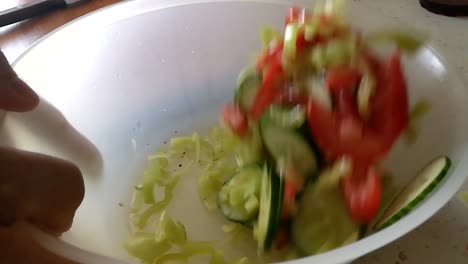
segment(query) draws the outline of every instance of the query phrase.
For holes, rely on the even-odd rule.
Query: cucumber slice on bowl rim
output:
[[[436,188],[446,176],[451,166],[451,160],[445,156],[441,156],[432,160],[423,168],[419,172],[403,189],[394,199],[387,208],[374,226],[374,229],[379,230],[383,229],[393,224],[405,216],[428,197]]]

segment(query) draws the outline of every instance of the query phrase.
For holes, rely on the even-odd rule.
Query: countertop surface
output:
[[[411,264],[421,263],[436,264],[440,263],[461,264],[468,264],[468,208],[456,196],[438,213],[424,224],[404,237],[379,250],[356,261],[355,264]],[[432,43],[444,58],[453,66],[452,70],[457,71],[468,81],[468,53],[466,48],[468,44],[468,18],[458,18],[441,16],[429,12],[421,7],[418,0],[394,0],[390,1],[378,0],[352,0],[357,4],[379,13],[398,24],[412,25],[417,28],[423,28],[430,34]],[[119,1],[120,0],[94,0],[79,6],[53,12],[41,17],[6,27],[0,28],[0,47],[10,61],[13,61],[33,43],[56,28],[73,19],[94,10]],[[16,4],[32,2],[28,0],[1,0],[0,9],[4,9]],[[462,186],[462,190],[468,191],[468,181]],[[309,1],[288,1],[294,3],[306,3]]]

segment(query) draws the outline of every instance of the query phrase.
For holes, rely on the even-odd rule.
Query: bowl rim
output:
[[[442,208],[456,193],[464,182],[468,175],[464,175],[463,171],[468,170],[468,165],[458,164],[453,164],[450,174],[438,188],[417,208],[405,217],[394,224],[382,230],[348,245],[321,254],[281,263],[298,264],[305,264],[314,261],[318,263],[341,263],[345,261],[351,261],[382,247],[405,235],[426,221]],[[15,67],[26,56],[38,46],[46,40],[61,32],[65,32],[72,29],[86,28],[94,21],[99,21],[101,25],[111,18],[113,22],[130,17],[164,9],[190,5],[221,3],[253,3],[288,6],[292,3],[278,0],[164,0],[156,2],[152,0],[141,0],[139,1],[124,1],[99,9],[67,23],[51,32],[34,43],[11,64]],[[55,253],[82,263],[130,263],[123,260],[119,260],[82,249],[45,233],[32,226],[29,226],[34,237],[45,247]],[[457,86],[464,87],[465,79],[440,53],[436,45],[432,43],[426,47],[447,69],[447,74],[450,80]],[[463,155],[467,156],[466,150]]]

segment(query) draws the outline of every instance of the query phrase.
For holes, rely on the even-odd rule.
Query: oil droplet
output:
[[[163,112],[166,112],[166,108],[165,109],[164,107]]]
[[[163,63],[165,63],[165,59],[161,59],[161,63],[165,64]]]

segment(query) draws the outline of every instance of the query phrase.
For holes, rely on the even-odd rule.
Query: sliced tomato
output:
[[[240,107],[236,105],[230,104],[226,104],[223,108],[221,114],[222,119],[223,121],[237,136],[242,137],[246,135],[248,130],[248,119],[246,113],[244,113]]]
[[[299,28],[297,35],[296,43],[296,47],[299,53],[300,52],[304,50],[304,49],[307,45],[307,40],[305,38],[305,32],[303,27]]]
[[[316,102],[310,99],[308,106],[308,123],[313,137],[326,156],[332,159],[346,155],[357,161],[371,165],[381,160],[388,152],[396,140],[408,124],[408,107],[406,86],[400,64],[399,53],[395,53],[385,64],[379,63],[374,59],[372,66],[377,77],[377,86],[376,91],[370,103],[371,107],[369,122],[365,122],[359,118],[354,100],[347,89],[336,89],[339,91],[334,93],[335,108],[333,112],[326,109]],[[342,78],[353,82],[354,78]]]
[[[366,162],[372,164],[382,158],[387,151],[381,137],[372,131],[365,128],[361,120],[355,118],[351,115],[347,115],[336,112],[332,112],[325,108],[319,103],[309,99],[308,110],[308,124],[313,137],[320,148],[326,155],[330,159],[335,159],[344,156],[348,156],[354,160]]]
[[[341,66],[339,67],[335,67],[328,70],[325,76],[325,83],[326,87],[332,91],[336,91],[344,89],[349,89],[354,88],[358,84],[362,77],[362,73],[357,69],[348,67]]]
[[[371,107],[370,126],[384,136],[390,145],[394,143],[394,142],[408,125],[409,119],[408,97],[406,84],[401,65],[400,52],[395,52],[386,63],[386,64],[378,68],[379,83],[378,90],[373,97],[371,101]]]
[[[349,211],[353,219],[357,222],[364,224],[368,223],[373,220],[377,213],[380,205],[382,188],[381,183],[381,179],[376,170],[371,166],[368,170],[357,170],[353,172],[353,175],[349,175],[342,180],[342,189]]]
[[[256,121],[260,118],[261,114],[271,105],[282,91],[282,85],[284,77],[281,62],[281,53],[271,60],[270,64],[265,69],[262,83],[255,97],[251,112],[253,120]]]
[[[266,52],[263,53],[258,59],[256,63],[256,68],[258,72],[260,72],[273,61],[276,60],[279,55],[281,55],[283,48],[283,42],[281,41],[275,40],[274,42],[273,40]]]

